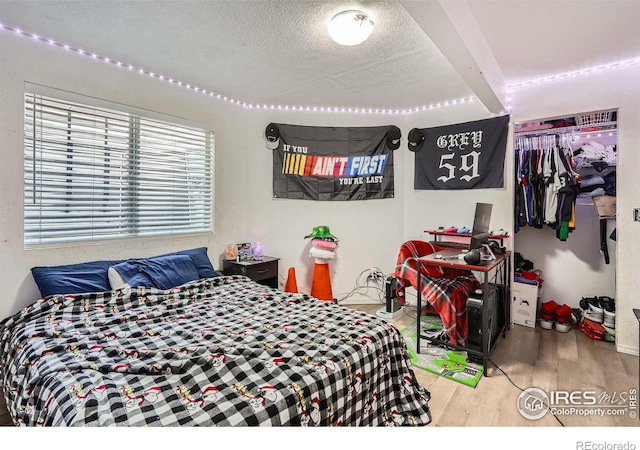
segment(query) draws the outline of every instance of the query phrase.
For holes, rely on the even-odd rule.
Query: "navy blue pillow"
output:
[[[187,255],[192,258],[198,270],[199,278],[210,278],[220,276],[214,269],[208,256],[206,247],[201,247],[192,249],[180,251],[158,256],[183,255]]]
[[[139,286],[151,287],[166,290],[200,278],[197,267],[192,258],[187,255],[173,254],[175,255],[166,255],[150,258],[128,260],[112,266],[130,286],[136,287]]]
[[[123,262],[127,260],[105,260],[67,265],[53,266],[39,266],[31,269],[35,281],[43,297],[55,294],[63,295],[90,292],[103,292],[112,290],[108,277],[108,268]],[[198,278],[207,278],[220,276],[213,268],[208,256],[206,247],[202,247],[161,255],[159,257],[174,255],[186,255],[190,257],[195,265],[198,273]]]
[[[44,266],[33,267],[31,270],[34,278],[43,297],[55,294],[59,294],[63,295],[90,292],[99,292],[110,291],[111,289],[108,277],[108,268],[123,261],[121,260],[113,261],[98,261],[67,265],[43,267]]]

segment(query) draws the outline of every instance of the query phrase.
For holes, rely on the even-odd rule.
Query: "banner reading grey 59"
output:
[[[508,131],[509,115],[495,118],[432,128],[413,129],[409,135],[409,149],[415,152],[415,165],[414,186],[415,190],[431,190],[501,188],[504,184],[504,164]]]
[[[273,151],[273,198],[299,199],[325,201],[365,200],[390,198],[394,197],[394,182],[393,151],[399,147],[400,137],[400,130],[394,126],[364,127],[320,127],[279,124],[269,124],[279,136],[279,141]]]

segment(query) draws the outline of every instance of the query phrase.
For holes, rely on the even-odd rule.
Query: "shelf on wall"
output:
[[[566,127],[549,128],[536,130],[514,130],[514,137],[523,137],[556,134],[581,133],[587,133],[604,132],[617,130],[617,122],[604,122],[599,124],[594,124],[578,125]]]
[[[593,168],[593,162],[586,162],[582,164],[581,168]],[[607,167],[602,170],[605,170],[609,168],[613,168],[617,167],[617,163],[607,163]],[[595,167],[594,170],[596,170]]]

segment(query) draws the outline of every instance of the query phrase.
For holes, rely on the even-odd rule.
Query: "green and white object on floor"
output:
[[[611,328],[603,325],[605,332],[603,339],[608,342],[615,342],[615,328]]]
[[[421,351],[419,356],[416,352],[416,321],[401,331],[409,352],[413,366],[473,388],[476,387],[483,373],[483,365],[467,361],[467,353],[463,351],[455,351],[431,345],[425,339],[421,339]],[[434,315],[426,315],[421,317],[422,328],[425,332],[442,330],[443,326],[439,317]]]

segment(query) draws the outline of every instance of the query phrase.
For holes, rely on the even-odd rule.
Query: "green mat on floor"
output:
[[[411,357],[411,361],[413,366],[427,371],[448,379],[473,388],[476,387],[483,373],[483,365],[471,362],[467,362],[467,353],[463,351],[454,351],[439,347],[430,345],[425,339],[421,339],[421,351],[419,355],[416,352],[416,321],[401,331]],[[426,315],[421,317],[421,321],[423,330],[428,331],[440,330],[444,328],[439,317],[434,315]]]

